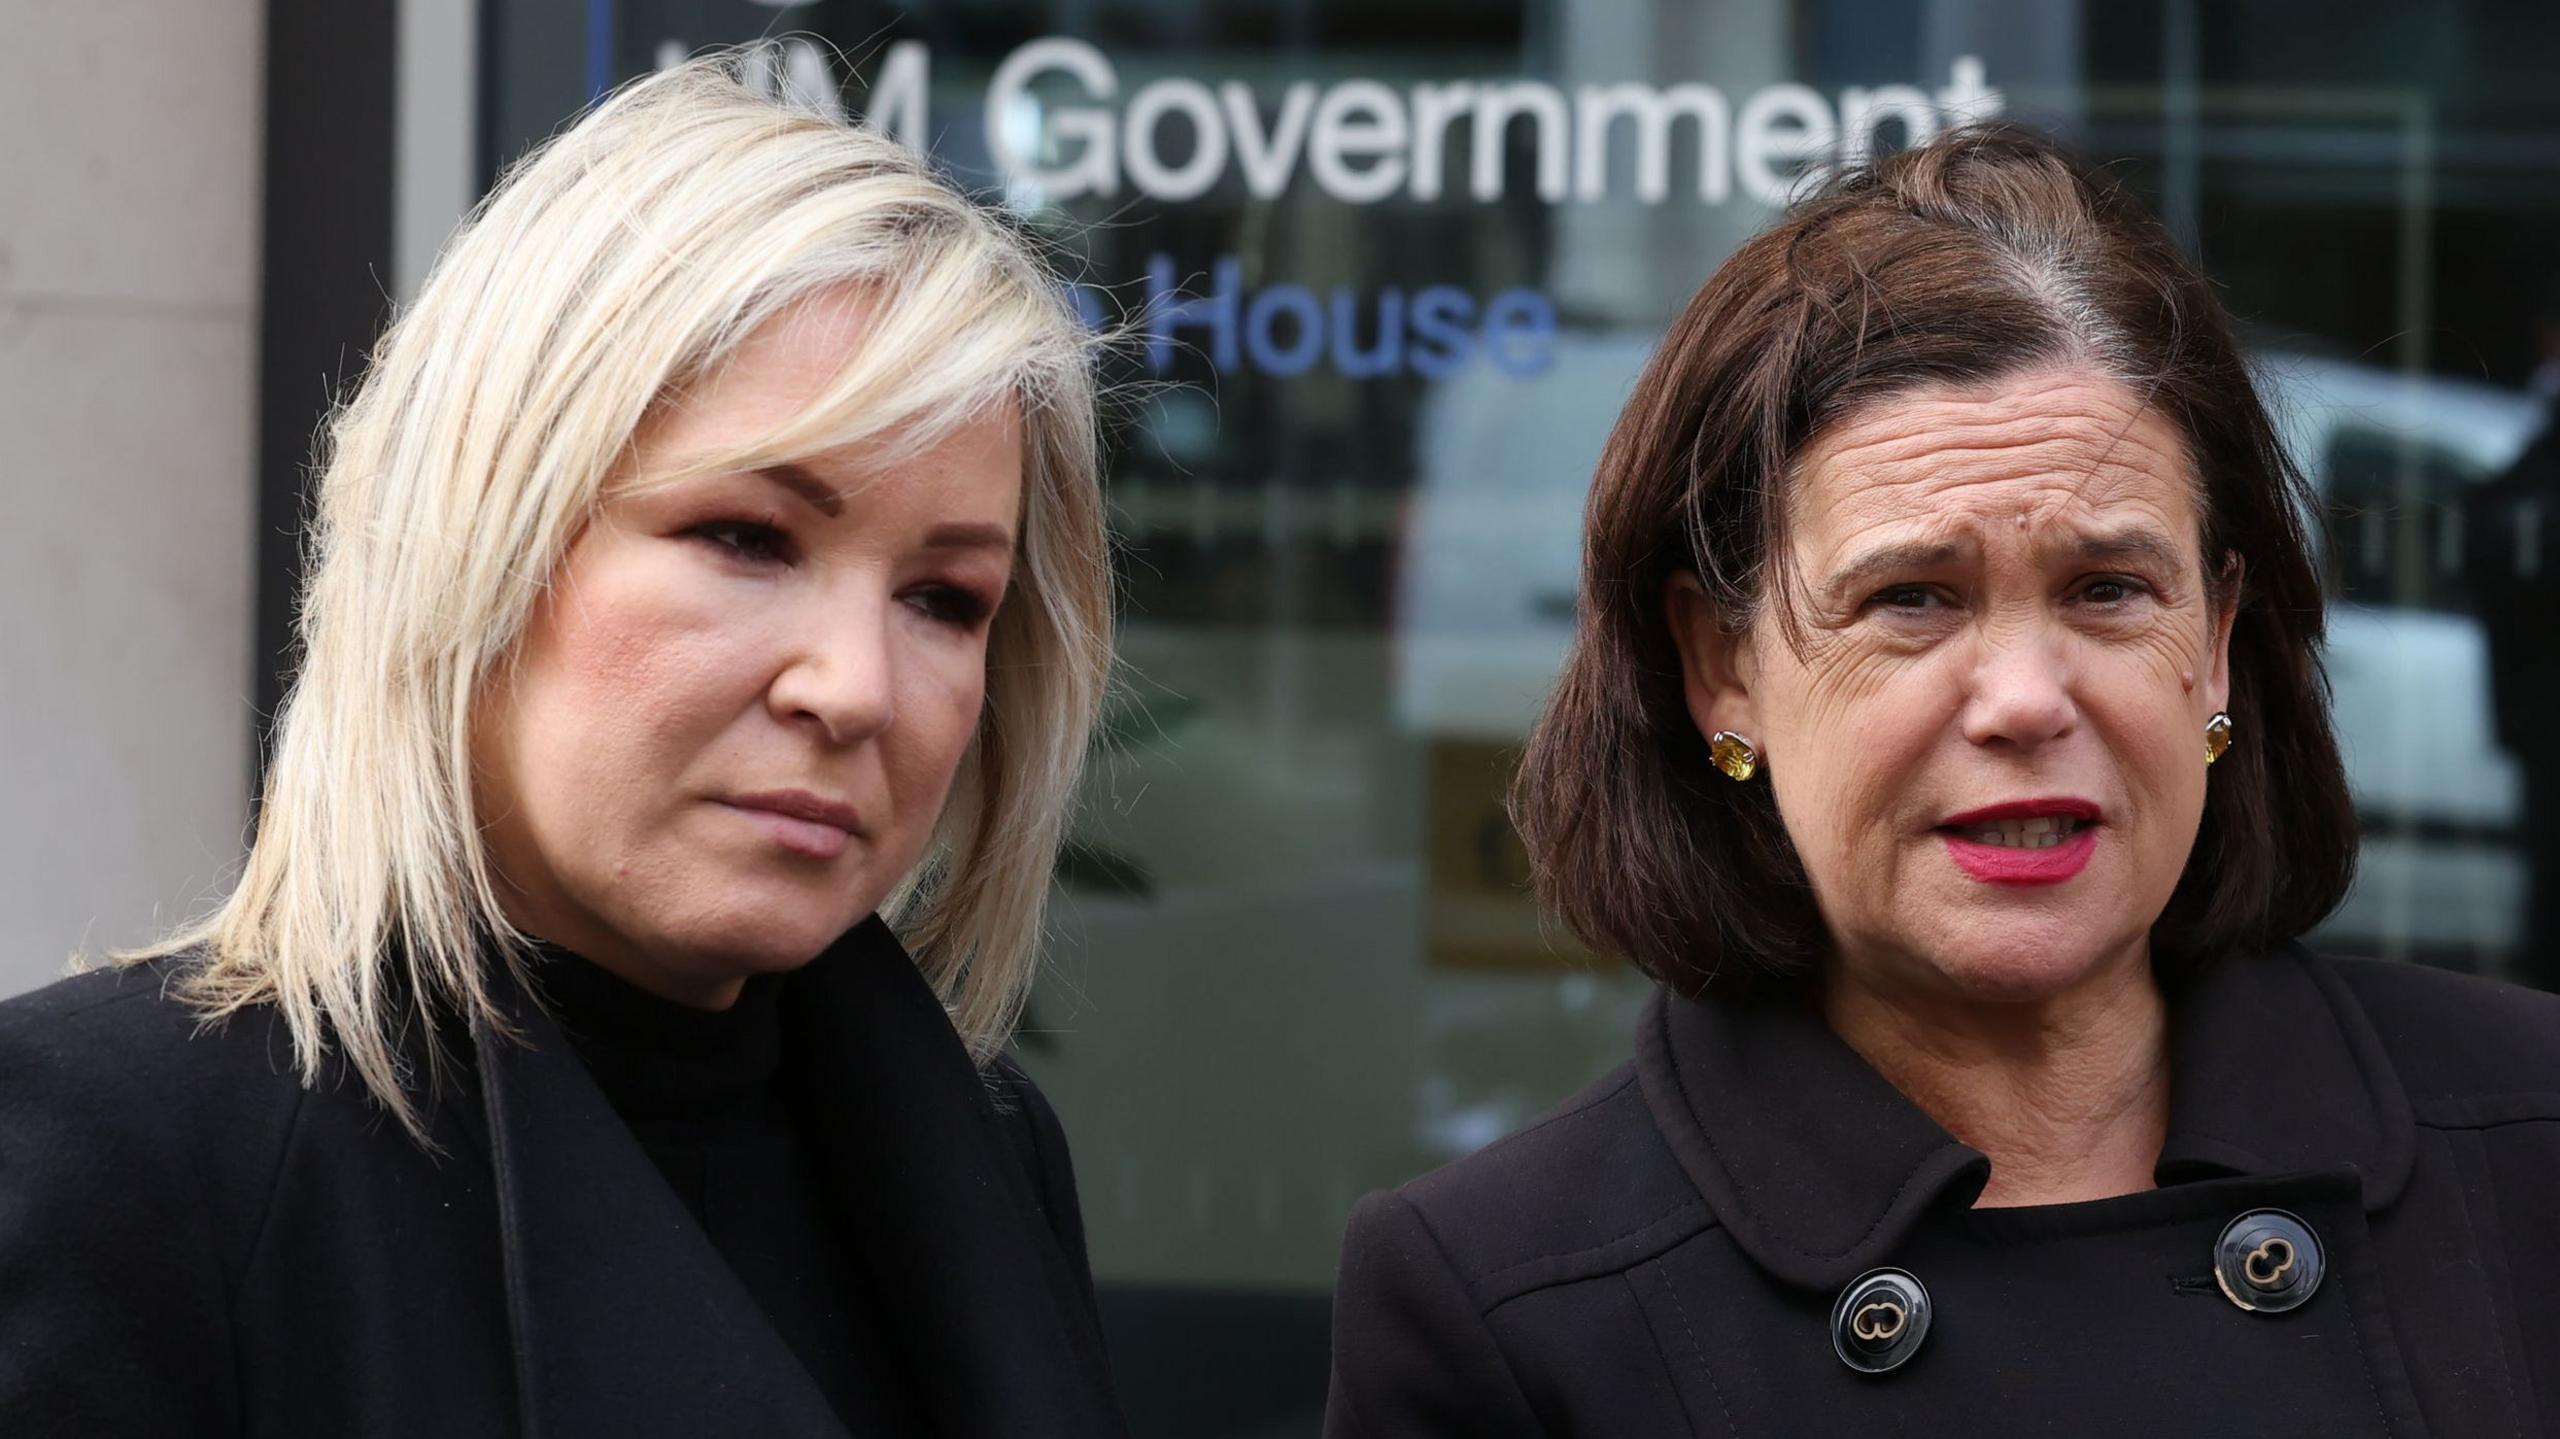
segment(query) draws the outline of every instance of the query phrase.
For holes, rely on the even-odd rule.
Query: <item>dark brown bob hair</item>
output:
[[[1609,438],[1588,501],[1576,637],[1555,694],[1529,741],[1511,800],[1540,898],[1582,938],[1685,994],[1724,993],[1814,971],[1830,941],[1767,783],[1735,784],[1715,770],[1683,700],[1682,668],[1666,614],[1666,583],[1687,570],[1731,632],[1745,629],[1784,562],[1791,462],[1825,428],[1917,387],[1979,384],[2048,364],[2084,365],[2128,385],[2183,433],[2202,499],[2201,552],[2219,604],[2238,605],[2231,645],[2233,747],[2214,768],[2197,843],[2151,938],[2162,977],[2234,948],[2264,946],[2305,932],[2339,903],[2353,876],[2357,836],[2320,662],[2324,599],[2309,536],[2312,493],[2281,447],[2214,291],[2139,204],[2023,126],[1996,122],[1955,128],[1930,143],[1839,173],[1717,268],[1664,337]]]

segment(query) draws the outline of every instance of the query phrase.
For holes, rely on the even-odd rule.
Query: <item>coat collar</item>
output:
[[[986,1086],[934,995],[884,924],[870,919],[794,976],[785,994],[789,1080],[813,1098],[814,1145],[846,1204],[844,1225],[887,1262],[875,1272],[880,1302],[917,1341],[910,1367],[946,1435],[1065,1436],[1119,1432],[1098,1335],[1069,1267],[1007,1142]],[[479,1131],[493,1170],[522,1431],[531,1437],[616,1432],[737,1432],[810,1437],[845,1432],[817,1387],[615,1114],[551,1018],[511,978],[492,987],[522,1042],[474,1029]]]
[[[785,994],[786,1073],[813,1102],[838,1192],[852,1198],[847,1224],[875,1236],[876,1274],[912,1331],[920,1354],[916,1370],[944,1434],[1056,1439],[1124,1433],[1089,1287],[1060,1242],[1007,1129],[1026,1121],[1000,1112],[986,1076],[970,1059],[941,1003],[885,925],[875,918],[850,936],[851,961],[810,966]]]
[[[1949,1135],[1829,1030],[1812,1006],[1797,998],[1696,1002],[1658,994],[1639,1024],[1637,1071],[1649,1109],[1672,1151],[1717,1218],[1755,1263],[1786,1283],[1831,1290],[1881,1263],[1932,1208],[1969,1206],[1989,1177],[1989,1160]],[[2352,1168],[2361,1176],[2367,1208],[2380,1209],[2395,1199],[2411,1165],[2415,1137],[2406,1097],[2368,1019],[2330,968],[2297,946],[2212,964],[2171,996],[2171,1121],[2156,1176],[2162,1186],[2222,1175],[2264,1175]]]

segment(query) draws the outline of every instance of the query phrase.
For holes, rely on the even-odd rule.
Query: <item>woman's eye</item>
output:
[[[778,527],[764,523],[744,521],[716,521],[693,527],[687,534],[699,538],[739,559],[756,564],[784,563],[789,557],[789,536]]]
[[[908,603],[929,619],[961,629],[974,629],[992,613],[993,605],[978,591],[959,586],[933,585],[909,593]]]
[[[1934,607],[1942,603],[1942,597],[1929,586],[1915,584],[1889,587],[1876,593],[1870,600],[1870,604],[1896,610],[1917,610]]]
[[[2137,581],[2124,577],[2103,577],[2089,583],[2081,592],[2082,601],[2103,606],[2114,606],[2137,597],[2146,589]]]

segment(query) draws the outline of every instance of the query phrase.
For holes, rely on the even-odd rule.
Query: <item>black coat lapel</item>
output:
[[[621,1122],[552,1020],[509,981],[494,984],[528,1044],[474,1033],[499,1214],[522,1430],[530,1439],[649,1434],[842,1436],[845,1432],[814,1383]]]
[[[1089,1297],[1045,1217],[1033,1178],[1004,1127],[1027,1123],[1026,1116],[1000,1114],[936,997],[885,925],[874,919],[857,928],[794,978],[784,998],[785,1050],[793,1090],[807,1106],[816,1143],[882,1290],[878,1311],[907,1327],[917,1379],[946,1435],[1014,1439],[1123,1434]]]

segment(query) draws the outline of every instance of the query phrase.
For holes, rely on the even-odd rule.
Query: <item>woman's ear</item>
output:
[[[1702,738],[1728,729],[1759,745],[1762,739],[1750,688],[1752,669],[1748,637],[1729,635],[1694,573],[1680,572],[1666,583],[1663,598],[1670,630],[1681,655],[1686,707]]]

